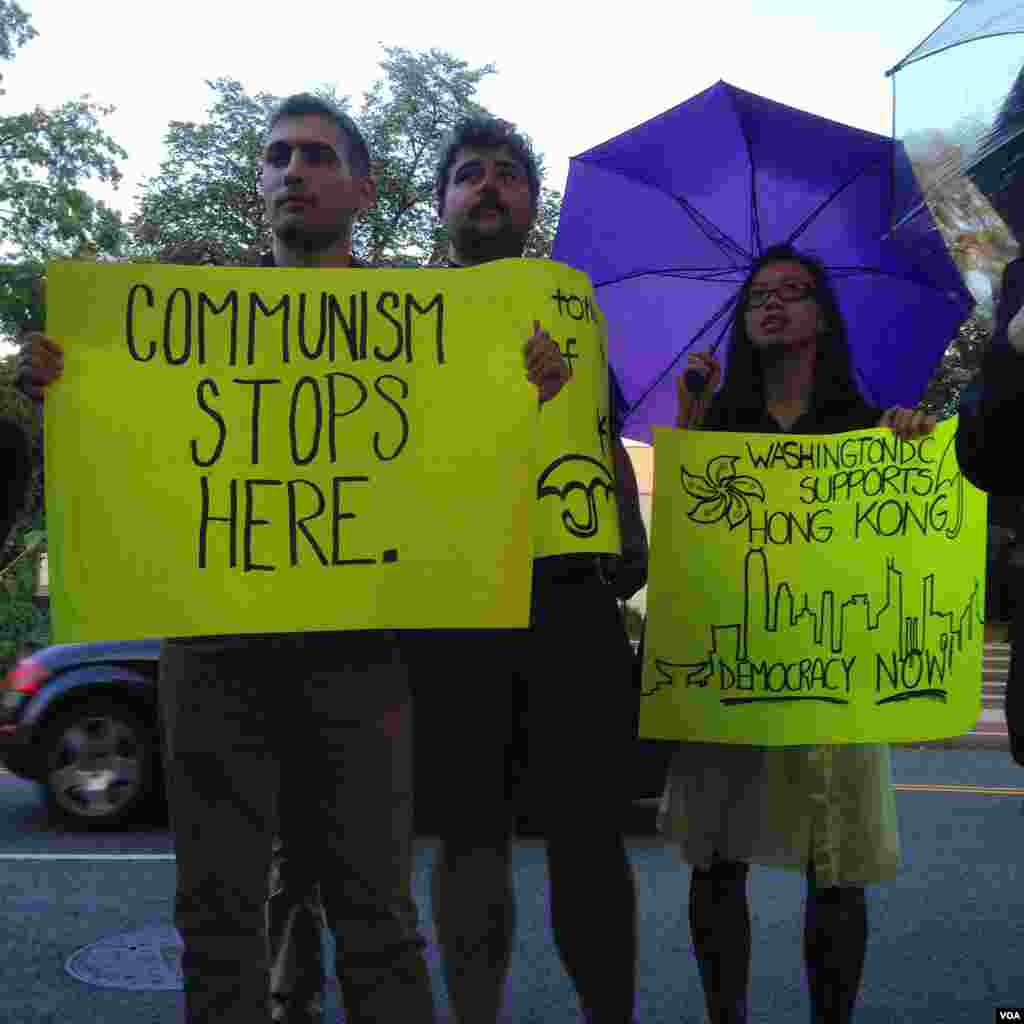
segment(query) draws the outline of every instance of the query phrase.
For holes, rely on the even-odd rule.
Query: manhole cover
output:
[[[174,925],[160,924],[102,939],[75,952],[66,960],[65,969],[75,979],[91,986],[132,991],[183,991],[181,967],[182,941]],[[437,948],[429,942],[425,951],[428,964],[440,971]],[[328,978],[328,984],[335,989],[337,984],[334,978]]]
[[[180,937],[174,925],[154,925],[139,930],[102,939],[75,952],[66,962],[65,969],[74,978],[91,986],[134,991],[181,991],[183,986],[180,962],[182,949]]]

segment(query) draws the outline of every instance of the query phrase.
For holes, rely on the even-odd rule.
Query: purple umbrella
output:
[[[917,402],[939,359],[974,304],[945,248],[919,243],[921,224],[906,238],[889,235],[894,158],[899,146],[890,138],[863,131],[773,102],[721,82],[669,111],[572,159],[552,257],[588,273],[608,322],[609,356],[630,409],[624,425],[627,436],[649,441],[652,427],[675,422],[676,380],[689,351],[716,348],[729,334],[739,288],[757,256],[772,245],[787,241],[822,260],[830,270],[849,329],[855,366],[865,397],[883,407]]]

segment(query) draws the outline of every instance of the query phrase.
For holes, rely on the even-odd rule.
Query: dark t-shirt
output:
[[[881,410],[858,397],[849,401],[823,402],[813,406],[798,418],[787,431],[763,408],[752,407],[739,410],[726,408],[717,395],[701,428],[711,430],[739,431],[757,433],[832,434],[877,427],[882,414]]]

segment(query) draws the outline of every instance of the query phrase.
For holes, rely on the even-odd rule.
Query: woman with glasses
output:
[[[814,1022],[849,1022],[860,982],[867,935],[864,884],[893,878],[898,867],[899,850],[888,746],[875,744],[773,748],[692,742],[681,744],[672,761],[658,823],[691,867],[689,922],[711,1024],[742,1024],[747,1021],[751,934],[746,882],[750,863],[804,870],[808,880],[804,948]],[[713,355],[691,354],[688,366],[705,377],[706,385],[697,396],[679,379],[678,428],[768,433],[831,434],[886,425],[906,439],[933,431],[936,420],[903,408],[882,411],[865,402],[854,381],[845,327],[823,266],[787,245],[767,250],[755,264],[740,293],[722,389],[715,394],[720,372]]]

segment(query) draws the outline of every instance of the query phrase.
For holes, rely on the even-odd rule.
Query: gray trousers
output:
[[[393,632],[167,641],[161,654],[160,693],[165,732],[168,797],[177,858],[176,923],[184,941],[183,968],[187,1024],[250,1024],[270,1020],[267,886],[275,833],[286,836],[293,875],[319,881],[323,912],[338,948],[337,972],[349,1024],[433,1023],[433,1002],[409,886],[412,847],[411,708],[407,675]]]

